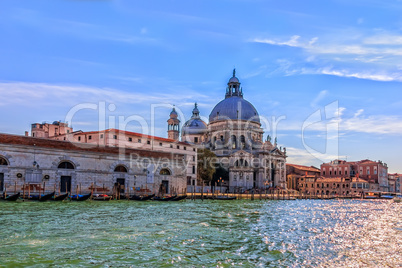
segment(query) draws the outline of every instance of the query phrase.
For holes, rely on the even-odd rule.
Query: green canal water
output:
[[[328,200],[260,201],[241,200],[237,201],[187,201],[181,202],[136,202],[132,201],[43,203],[35,202],[12,203],[0,202],[0,267],[202,267],[401,267],[402,259],[402,204],[389,201]]]

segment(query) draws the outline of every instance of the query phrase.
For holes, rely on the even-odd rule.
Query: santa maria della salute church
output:
[[[233,70],[233,75],[229,80],[225,94],[225,98],[214,107],[209,115],[209,123],[204,122],[200,117],[200,112],[196,103],[192,113],[191,119],[185,122],[181,130],[181,141],[190,143],[199,148],[205,148],[215,153],[222,167],[228,172],[225,179],[224,185],[228,187],[230,192],[254,188],[264,189],[271,187],[286,189],[286,148],[282,149],[277,147],[276,138],[273,144],[270,137],[264,142],[263,137],[264,132],[261,126],[259,114],[255,108],[251,103],[244,99],[240,81],[235,74],[235,70]],[[170,139],[179,139],[179,122],[177,112],[173,108],[168,121],[168,135]]]
[[[197,149],[208,149],[216,155],[218,166],[214,181],[221,179],[219,185],[231,192],[238,192],[251,189],[286,188],[286,149],[278,148],[276,141],[272,142],[269,136],[264,143],[259,113],[252,104],[244,99],[240,82],[233,70],[233,75],[229,80],[223,99],[210,111],[208,124],[201,119],[199,110],[196,103],[190,119],[184,123],[180,131],[180,118],[173,107],[168,120],[168,138],[159,137],[117,129],[108,129],[85,132],[80,130],[76,131],[66,122],[56,121],[52,123],[31,123],[31,134],[27,130],[24,136],[0,133],[0,192],[6,191],[12,188],[14,192],[46,192],[51,191],[83,193],[95,192],[129,194],[134,191],[145,191],[160,194],[182,193],[200,184],[200,178],[197,178],[197,165],[201,163],[197,157]]]

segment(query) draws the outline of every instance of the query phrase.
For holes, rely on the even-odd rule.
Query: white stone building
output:
[[[228,186],[230,191],[244,190],[254,188],[265,189],[269,187],[279,187],[286,190],[286,149],[281,149],[277,147],[276,141],[272,144],[269,135],[267,141],[263,142],[263,130],[261,126],[259,114],[252,104],[243,98],[243,91],[234,70],[226,89],[225,98],[214,107],[209,116],[209,123],[207,124],[200,119],[198,107],[196,103],[191,119],[185,123],[182,129],[182,141],[190,142],[199,147],[209,149],[215,153],[224,167],[228,172],[228,176],[223,185]]]
[[[95,144],[80,143],[5,134],[0,134],[0,192],[6,190],[10,192],[17,191],[33,192],[44,191],[48,192],[55,191],[78,193],[88,193],[93,190],[99,193],[112,193],[114,186],[121,185],[121,193],[133,192],[134,188],[148,189],[148,192],[157,193],[162,184],[167,193],[182,193],[186,191],[187,181],[187,170],[186,155],[176,152],[167,152],[127,148],[122,151],[120,147],[102,146]]]

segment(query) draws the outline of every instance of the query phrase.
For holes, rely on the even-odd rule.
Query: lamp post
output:
[[[220,191],[222,194],[222,185],[223,179],[221,177],[218,179],[218,183],[220,183]]]
[[[136,194],[136,181],[137,175],[134,175],[134,190],[133,188],[134,194]]]

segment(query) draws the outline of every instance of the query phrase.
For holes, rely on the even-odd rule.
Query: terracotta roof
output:
[[[313,166],[309,166],[311,167],[307,166],[299,165],[287,163],[286,165],[289,166],[291,166],[298,169],[308,171],[320,172],[320,169],[317,168]]]
[[[67,141],[60,141],[51,139],[43,138],[38,138],[0,133],[0,144],[9,144],[18,145],[33,146],[52,149],[68,150],[77,151],[82,151],[89,152],[100,153],[121,154],[121,148],[117,147],[103,146],[99,146],[95,144],[81,143],[75,143]],[[124,152],[127,156],[132,153],[138,154],[139,156],[146,157],[152,157],[156,158],[165,157],[170,159],[174,159],[175,155],[183,156],[183,154],[176,154],[165,152],[124,148]]]
[[[83,132],[79,134],[89,134],[106,133],[110,133],[123,134],[127,136],[133,136],[150,139],[161,141],[169,142],[172,143],[176,143],[186,145],[192,145],[186,142],[177,141],[173,139],[169,139],[161,137],[153,136],[145,134],[127,131],[116,129],[107,129],[105,130],[99,131],[95,131]]]

